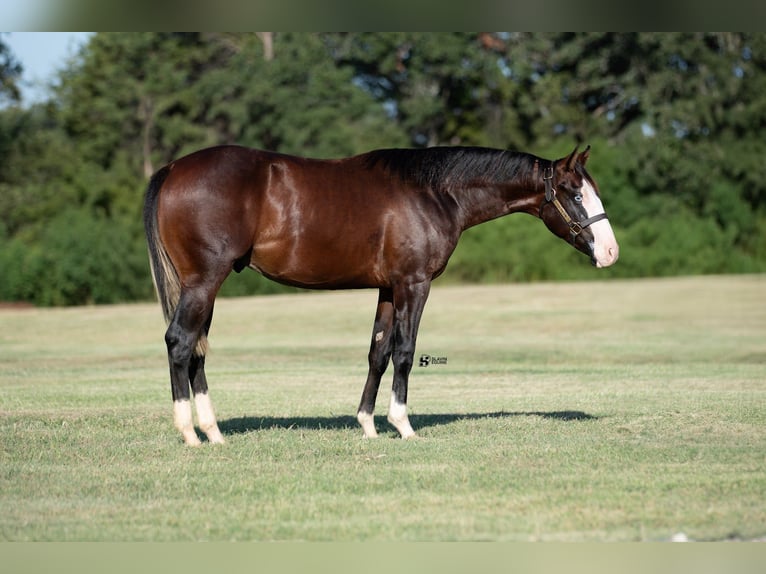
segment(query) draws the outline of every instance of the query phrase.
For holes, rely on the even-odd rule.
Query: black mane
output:
[[[479,147],[434,147],[422,149],[386,149],[373,151],[366,154],[366,163],[370,168],[380,164],[391,173],[396,175],[406,182],[410,182],[420,186],[440,190],[457,185],[486,183],[491,184],[531,175],[536,157],[526,153]]]

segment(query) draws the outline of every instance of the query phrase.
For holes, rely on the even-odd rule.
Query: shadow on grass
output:
[[[329,429],[357,429],[359,425],[353,416],[330,416],[326,417],[242,417],[219,421],[220,430],[225,436],[275,428],[316,430]],[[410,415],[410,421],[415,429],[419,429],[449,424],[457,421],[466,420],[513,417],[537,417],[567,422],[576,421],[595,420],[599,417],[580,411],[567,410],[546,412],[539,411],[517,412],[466,413],[444,414],[430,414]],[[375,421],[380,431],[384,429],[387,422],[385,416],[376,416]]]

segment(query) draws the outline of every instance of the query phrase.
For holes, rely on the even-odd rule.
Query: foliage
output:
[[[766,182],[761,165],[766,149],[761,132],[766,116],[766,35],[737,33],[326,33],[322,34],[156,33],[98,33],[60,75],[52,100],[25,109],[17,103],[20,66],[0,38],[0,171],[0,299],[25,300],[40,304],[72,304],[145,298],[151,291],[140,218],[143,189],[151,172],[174,158],[207,145],[235,143],[309,156],[338,157],[386,146],[477,145],[525,150],[546,157],[561,157],[580,141],[594,145],[589,168],[599,185],[622,250],[618,265],[595,274],[586,261],[530,219],[517,216],[468,230],[445,275],[447,281],[491,281],[765,271],[766,267]],[[226,282],[224,294],[282,291],[282,287],[245,273]],[[89,243],[99,257],[78,261]],[[64,244],[74,249],[71,257],[61,252]]]
[[[2,40],[2,36],[0,34],[0,105],[5,101],[17,102],[20,98],[20,93],[17,84],[22,71],[21,65],[16,59],[8,47]]]
[[[130,237],[130,229],[119,221],[111,221],[82,209],[65,210],[48,221],[36,242],[31,246],[14,237],[0,253],[0,265],[5,271],[4,280],[0,285],[0,298],[8,300],[27,300],[42,305],[66,305],[78,303],[107,303],[144,298],[151,296],[151,282],[145,271],[148,261],[138,242]],[[143,276],[146,280],[140,283],[134,279]]]

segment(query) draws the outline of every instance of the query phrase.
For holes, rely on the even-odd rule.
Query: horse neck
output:
[[[480,183],[470,184],[451,192],[462,213],[462,226],[463,230],[488,221],[513,213],[527,213],[537,216],[544,191],[542,179],[538,182],[528,177],[521,177],[514,181],[492,184]]]

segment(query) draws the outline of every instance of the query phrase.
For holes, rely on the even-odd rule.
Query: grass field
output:
[[[410,418],[421,439],[401,442],[384,419],[391,377],[384,378],[378,409],[379,440],[365,440],[353,417],[363,385],[376,296],[374,292],[323,293],[221,300],[217,304],[208,365],[211,395],[228,444],[186,448],[174,428],[159,306],[155,304],[59,309],[3,309],[0,319],[0,540],[527,540],[598,541],[668,540],[680,533],[693,540],[761,539],[766,533],[766,276],[738,276],[651,280],[434,288],[421,327],[417,353],[447,358],[447,364],[414,368],[410,381]]]

